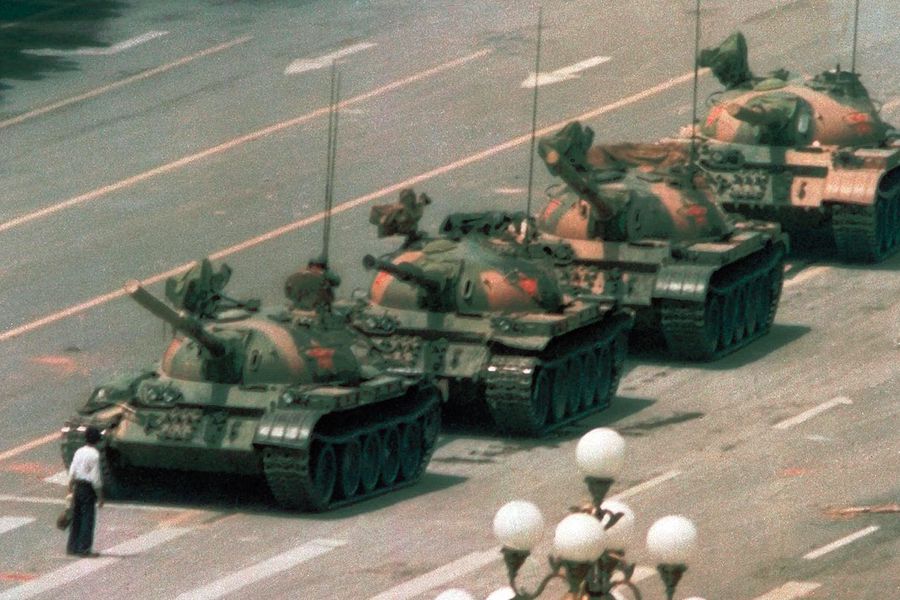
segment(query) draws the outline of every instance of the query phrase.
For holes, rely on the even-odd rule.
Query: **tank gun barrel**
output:
[[[591,180],[586,156],[593,140],[593,131],[589,128],[584,127],[576,121],[569,124],[556,134],[542,138],[538,144],[538,152],[552,175],[559,177],[574,191],[594,206],[601,220],[608,220],[614,216],[615,210],[600,194],[597,185]]]
[[[144,289],[138,281],[130,280],[125,285],[124,289],[137,303],[159,318],[173,326],[178,331],[194,340],[204,348],[215,358],[223,358],[227,353],[227,347],[224,342],[204,330],[201,323],[197,320],[180,314],[168,306]]]
[[[370,255],[366,255],[363,260],[363,266],[368,270],[376,269],[380,271],[388,273],[402,281],[414,284],[421,287],[430,295],[435,295],[440,294],[444,286],[443,278],[428,273],[419,267],[408,263],[404,263],[396,264]]]

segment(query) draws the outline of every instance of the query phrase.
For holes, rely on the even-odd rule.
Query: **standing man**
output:
[[[67,546],[67,554],[85,557],[95,557],[99,555],[92,550],[96,511],[95,505],[103,507],[102,481],[99,452],[96,447],[102,436],[96,427],[88,426],[85,431],[85,444],[75,452],[69,470],[69,491],[73,496],[72,504],[73,514]]]

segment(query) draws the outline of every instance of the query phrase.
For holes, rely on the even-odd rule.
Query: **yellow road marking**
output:
[[[0,129],[10,126],[47,113],[100,95],[126,85],[160,74],[198,59],[207,56],[223,51],[237,45],[251,40],[253,36],[247,35],[206,49],[163,65],[149,69],[128,77],[75,96],[55,102],[5,120],[0,121]]]

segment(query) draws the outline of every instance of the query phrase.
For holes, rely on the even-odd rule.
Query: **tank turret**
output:
[[[551,201],[538,218],[538,226],[541,231],[569,239],[601,239],[611,242],[637,242],[644,239],[663,239],[677,241],[715,240],[724,238],[734,232],[729,217],[711,200],[709,191],[696,186],[692,171],[684,165],[671,166],[663,171],[630,169],[623,166],[595,166],[589,163],[589,155],[605,161],[613,152],[589,152],[594,135],[593,130],[576,121],[569,124],[555,134],[541,139],[538,144],[538,151],[551,174],[560,177],[569,187],[555,187],[550,190]],[[660,155],[654,159],[660,165],[669,162]]]

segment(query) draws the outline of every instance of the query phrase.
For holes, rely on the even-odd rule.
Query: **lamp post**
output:
[[[556,526],[552,553],[548,558],[549,570],[533,591],[524,590],[517,582],[518,573],[539,540],[544,526],[544,520],[538,507],[529,502],[518,500],[510,502],[499,509],[493,521],[494,534],[502,544],[501,552],[506,565],[509,585],[492,593],[487,600],[533,600],[541,596],[552,579],[563,579],[566,583],[571,597],[581,600],[615,600],[614,589],[628,588],[637,600],[641,600],[641,593],[631,580],[636,565],[625,560],[625,550],[633,543],[635,514],[622,502],[604,499],[624,463],[624,439],[612,429],[598,428],[587,433],[579,441],[576,448],[576,460],[592,500],[577,508]],[[676,588],[687,567],[687,563],[695,549],[697,533],[693,523],[684,517],[672,515],[657,520],[647,533],[647,548],[657,563],[657,570],[663,582],[668,600],[673,600]],[[442,595],[441,600],[456,600]]]

